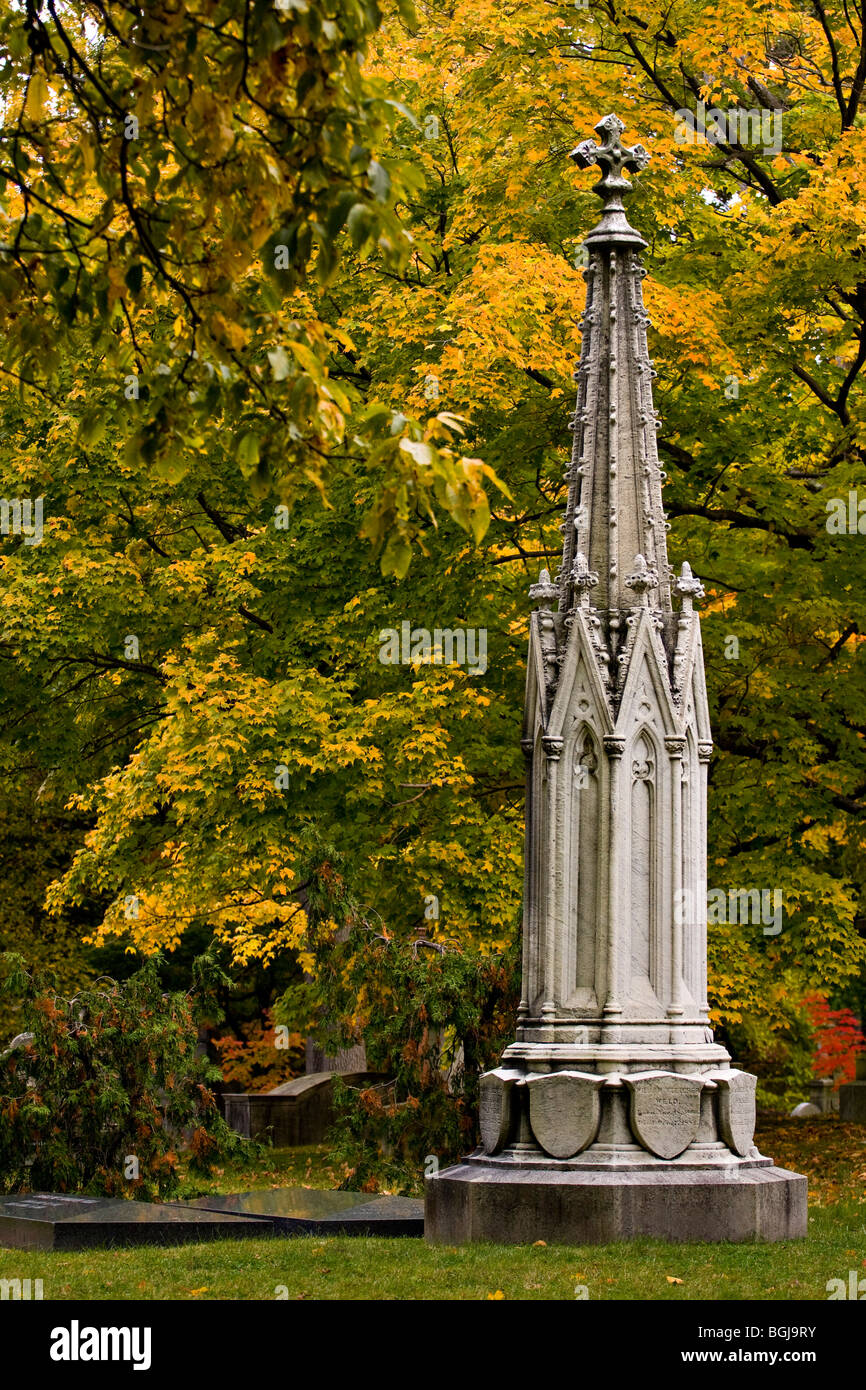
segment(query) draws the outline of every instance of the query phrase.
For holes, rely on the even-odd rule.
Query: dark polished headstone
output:
[[[264,1218],[272,1221],[278,1234],[336,1234],[422,1237],[424,1230],[424,1202],[420,1199],[353,1192],[289,1187],[199,1198],[188,1204],[196,1209]]]
[[[191,1209],[177,1204],[157,1204],[119,1199],[103,1199],[72,1195],[38,1193],[0,1198],[0,1246],[22,1249],[57,1250],[74,1250],[117,1245],[173,1245],[217,1239],[272,1235],[274,1229],[269,1222],[240,1214]]]

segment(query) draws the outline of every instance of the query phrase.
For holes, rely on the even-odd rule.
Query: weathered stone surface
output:
[[[221,1098],[222,1109],[228,1125],[244,1137],[270,1139],[277,1148],[323,1142],[333,1120],[333,1087],[335,1072],[329,1071],[300,1076],[265,1093],[224,1093]],[[359,1087],[377,1084],[387,1079],[383,1073],[358,1072],[341,1074],[341,1079],[346,1085]]]
[[[599,1090],[605,1078],[572,1071],[564,1071],[547,1075],[527,1077],[530,1123],[535,1139],[548,1154],[556,1158],[569,1158],[586,1148],[594,1139],[599,1128],[600,1112]]]
[[[626,1075],[622,1078],[630,1093],[630,1117],[632,1130],[642,1145],[660,1158],[671,1159],[683,1152],[696,1137],[700,1120],[700,1097],[703,1084],[701,1080],[668,1072]]]
[[[741,1071],[730,1071],[725,1073],[714,1074],[713,1078],[719,1087],[718,1105],[719,1125],[723,1140],[735,1153],[746,1157],[754,1145],[754,1134],[756,1118],[756,1076]]]
[[[538,1044],[566,1041],[566,1030],[589,1024],[599,1040],[665,1046],[706,1042],[705,784],[711,741],[698,618],[693,606],[704,590],[686,563],[678,579],[669,564],[642,291],[641,238],[618,211],[615,234],[605,216],[588,240],[587,291],[571,464],[558,581],[535,584],[522,745],[528,763],[526,829],[527,872],[520,1041]],[[635,157],[620,141],[622,122],[609,115],[596,128],[605,138],[578,147],[604,166]],[[728,1055],[718,1046],[712,1061],[722,1064]]]
[[[459,1164],[426,1180],[425,1236],[430,1242],[446,1244],[483,1241],[518,1244],[544,1240],[549,1244],[598,1244],[648,1236],[674,1241],[775,1241],[807,1236],[806,1178],[774,1167],[745,1167],[733,1176],[723,1170],[704,1174],[661,1164],[651,1173],[536,1171],[481,1162]]]
[[[856,1081],[840,1087],[840,1119],[847,1122],[866,1124],[866,1081]]]
[[[491,1155],[498,1153],[506,1144],[511,1126],[511,1113],[512,1091],[515,1081],[520,1078],[520,1072],[511,1069],[499,1068],[485,1074],[480,1083],[479,1122],[482,1144],[486,1152]]]
[[[677,578],[669,563],[642,289],[641,236],[628,224],[620,198],[628,187],[621,170],[643,168],[647,152],[622,145],[623,124],[612,114],[595,126],[600,141],[583,141],[572,154],[582,166],[601,164],[602,221],[587,237],[586,294],[561,565],[533,586],[522,749],[526,762],[526,864],[521,995],[515,1040],[501,1060],[524,1078],[511,1089],[514,1118],[506,1141],[503,1088],[491,1084],[484,1124],[489,1157],[476,1156],[428,1183],[430,1239],[602,1241],[642,1234],[671,1239],[778,1239],[805,1234],[805,1179],[775,1170],[752,1149],[752,1078],[704,1084],[731,1063],[727,1050],[713,1041],[707,999],[706,784],[712,745],[699,619],[694,607],[704,588],[686,563]]]
[[[808,1091],[808,1101],[816,1106],[823,1113],[831,1113],[838,1110],[838,1091],[834,1091],[832,1079],[824,1078],[816,1078],[809,1082]]]

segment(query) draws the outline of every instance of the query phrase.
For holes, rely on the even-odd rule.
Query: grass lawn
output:
[[[758,1134],[759,1147],[780,1165],[808,1174],[810,1185],[809,1240],[775,1245],[694,1244],[678,1246],[647,1240],[600,1247],[428,1247],[422,1240],[309,1237],[217,1242],[174,1248],[121,1249],[64,1254],[0,1250],[0,1277],[42,1278],[45,1299],[203,1300],[214,1299],[314,1299],[575,1299],[575,1285],[586,1286],[590,1300],[620,1299],[643,1300],[827,1300],[827,1280],[847,1277],[851,1268],[866,1278],[866,1129],[828,1117],[812,1121],[764,1120]],[[255,1168],[225,1169],[209,1183],[196,1182],[197,1190],[231,1191],[294,1184],[333,1188],[342,1176],[317,1149],[271,1151]]]

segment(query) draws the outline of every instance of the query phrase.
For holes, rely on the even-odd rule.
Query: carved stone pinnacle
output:
[[[702,598],[705,592],[701,581],[692,574],[691,568],[688,562],[684,562],[675,586],[677,592],[683,597],[683,609],[687,612],[692,611],[693,600]]]
[[[541,600],[546,607],[551,600],[559,598],[559,590],[557,585],[551,581],[548,569],[541,568],[538,582],[530,586],[529,597],[534,600]]]
[[[625,578],[624,583],[626,587],[634,591],[641,600],[651,588],[658,588],[658,578],[654,571],[650,569],[643,555],[637,554],[634,561],[634,571]]]
[[[626,126],[616,115],[610,114],[601,119],[595,128],[601,142],[586,140],[578,144],[570,156],[580,168],[587,168],[596,163],[603,169],[603,177],[593,188],[604,203],[601,223],[587,237],[587,243],[601,241],[625,244],[647,245],[645,241],[629,224],[625,216],[622,198],[633,186],[623,175],[623,169],[638,173],[648,165],[651,156],[641,144],[631,147],[622,145],[620,137]]]

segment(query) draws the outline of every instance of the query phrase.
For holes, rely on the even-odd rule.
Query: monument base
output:
[[[425,1199],[425,1239],[442,1245],[482,1241],[526,1245],[541,1240],[551,1244],[601,1244],[650,1236],[672,1242],[777,1241],[807,1236],[807,1178],[773,1166],[747,1165],[701,1169],[676,1163],[624,1171],[561,1169],[496,1164],[480,1154],[427,1179]]]

